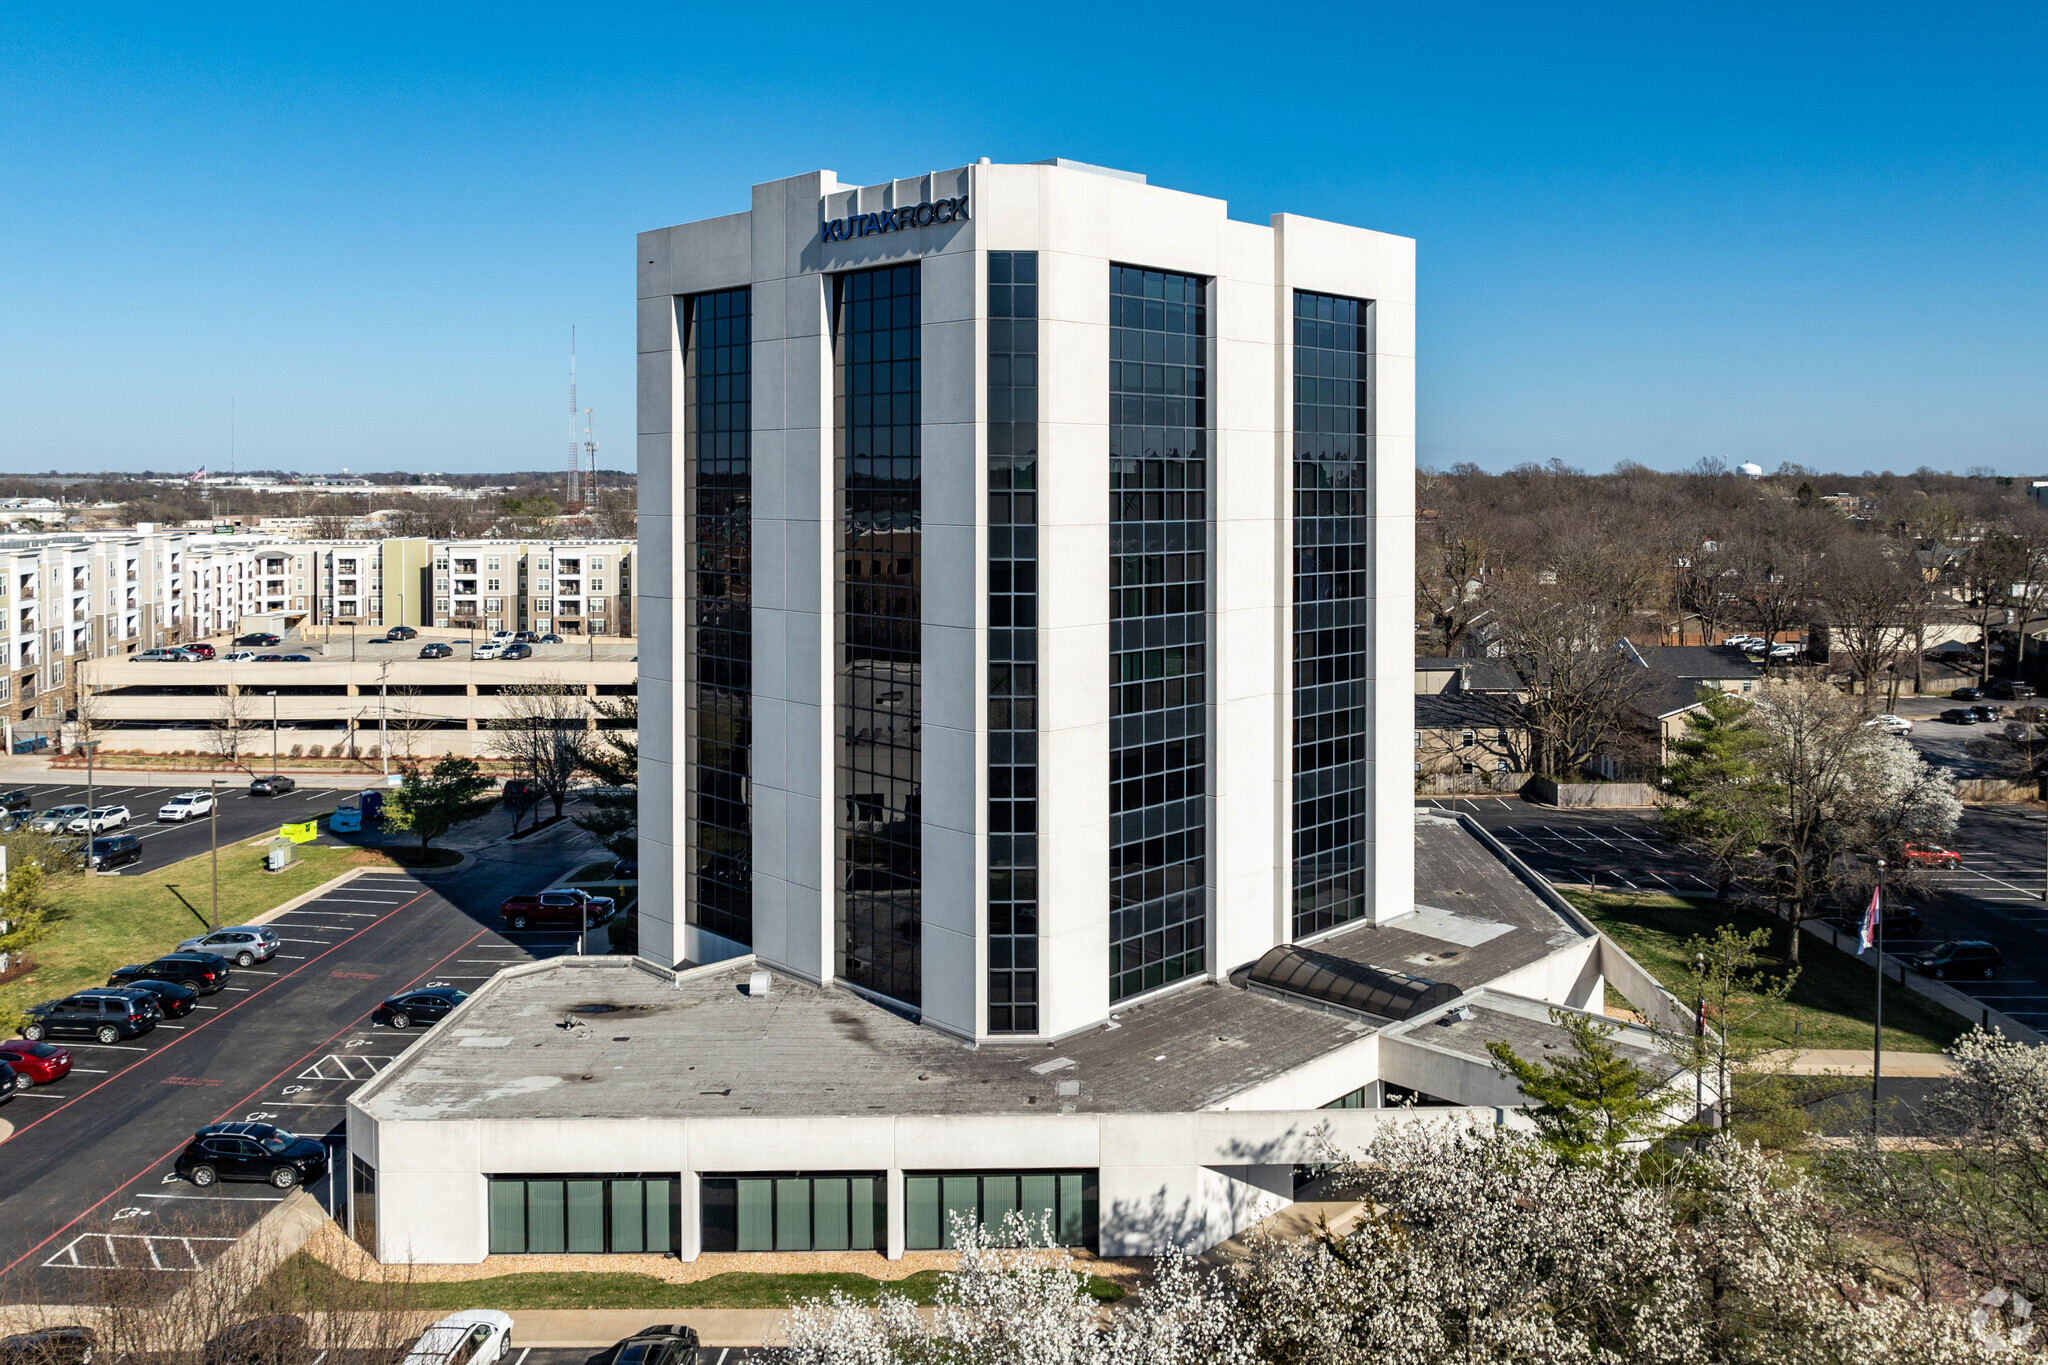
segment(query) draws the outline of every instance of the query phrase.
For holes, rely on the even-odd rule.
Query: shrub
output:
[[[295,743],[289,747],[288,754],[290,758],[297,759],[303,757],[303,745]]]
[[[318,743],[307,747],[306,756],[309,758],[317,759],[324,756],[324,747]]]

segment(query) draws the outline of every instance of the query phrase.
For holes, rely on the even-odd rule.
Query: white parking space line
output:
[[[106,1069],[98,1069],[78,1067],[74,1065],[72,1069],[72,1073],[95,1074],[108,1074]]]
[[[138,1192],[137,1197],[165,1200],[200,1200],[208,1202],[258,1202],[275,1203],[282,1202],[282,1197],[152,1193],[150,1192]]]
[[[118,1044],[113,1045],[72,1041],[65,1045],[72,1048],[84,1048],[94,1050],[117,1050],[145,1052],[150,1049],[138,1045]]]

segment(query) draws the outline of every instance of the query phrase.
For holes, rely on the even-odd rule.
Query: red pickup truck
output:
[[[611,897],[592,896],[579,890],[555,890],[532,895],[511,897],[500,906],[501,923],[508,928],[521,929],[537,926],[559,927],[598,926],[609,920],[617,909]]]

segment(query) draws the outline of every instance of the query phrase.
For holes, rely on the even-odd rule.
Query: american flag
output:
[[[188,481],[197,481],[203,479],[207,472],[206,467],[202,465],[198,470],[188,477]]]
[[[1862,923],[1859,939],[1860,944],[1858,952],[1859,956],[1875,945],[1879,931],[1881,910],[1880,906],[1881,888],[1874,887],[1871,899]]]

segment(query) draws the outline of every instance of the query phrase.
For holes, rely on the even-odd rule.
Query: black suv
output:
[[[259,777],[252,782],[250,788],[250,795],[283,795],[295,790],[296,784],[293,778],[281,775]]]
[[[466,992],[446,987],[431,987],[388,997],[372,1013],[373,1022],[386,1025],[395,1029],[404,1029],[417,1025],[431,1025],[438,1022],[467,998]]]
[[[204,996],[223,990],[232,972],[226,958],[210,953],[182,952],[168,954],[152,962],[121,967],[110,974],[108,986],[125,986],[146,980],[166,981],[186,985]]]
[[[86,860],[88,867],[94,870],[103,870],[141,861],[142,851],[139,837],[135,835],[116,835],[93,840]]]
[[[324,1144],[265,1124],[236,1122],[201,1127],[176,1161],[176,1174],[206,1188],[221,1179],[265,1181],[282,1190],[317,1180],[327,1170],[328,1154]]]
[[[189,1014],[197,1007],[198,991],[189,985],[150,978],[141,978],[128,983],[123,989],[124,993],[147,995],[166,1019],[177,1019]]]
[[[30,1020],[21,1029],[22,1036],[31,1041],[64,1036],[91,1038],[108,1045],[149,1033],[155,1026],[155,1012],[138,1000],[114,991],[88,991],[66,998],[33,1006],[26,1011]]]
[[[696,1330],[684,1325],[651,1325],[618,1344],[612,1365],[687,1365],[699,1347],[699,1337]]]
[[[201,1356],[201,1365],[309,1365],[317,1356],[308,1346],[309,1328],[302,1318],[290,1315],[266,1315],[231,1325],[206,1342]]]
[[[2010,700],[2024,700],[2036,697],[2036,690],[2030,685],[2013,679],[2001,678],[1992,681],[1988,689],[1989,695],[1995,698]]]
[[[1923,974],[1939,980],[1951,977],[1972,977],[1991,978],[2003,965],[2002,952],[1993,944],[1978,939],[1945,942],[1911,960],[1913,967]]]

